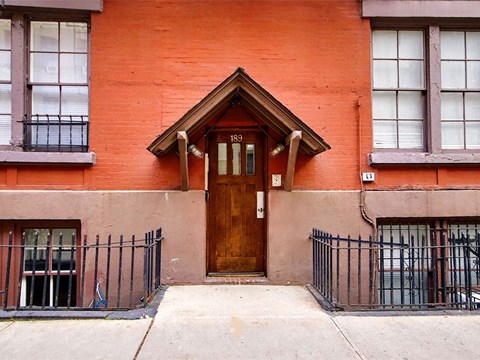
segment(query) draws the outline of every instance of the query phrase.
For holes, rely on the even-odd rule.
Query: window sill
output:
[[[0,163],[6,164],[44,164],[73,165],[94,165],[96,161],[96,155],[94,152],[82,153],[72,153],[50,152],[32,152],[10,151],[0,151]]]
[[[421,153],[403,153],[381,152],[371,153],[368,156],[369,165],[373,166],[392,165],[468,165],[480,165],[480,153],[457,153],[443,154]]]

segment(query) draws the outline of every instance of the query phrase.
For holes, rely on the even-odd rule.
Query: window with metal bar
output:
[[[378,250],[379,268],[379,283],[378,296],[380,305],[398,307],[420,307],[432,305],[439,305],[458,308],[467,308],[480,307],[480,222],[474,219],[470,221],[451,219],[408,219],[396,220],[380,219],[377,233],[380,246]]]
[[[12,119],[11,112],[11,95],[12,91],[11,78],[11,20],[7,19],[0,19],[0,145],[9,145],[11,140]]]
[[[20,306],[45,306],[49,307],[66,306],[75,306],[77,289],[76,239],[77,232],[75,228],[54,229],[50,228],[27,228],[23,230],[25,234],[24,265],[20,302]]]
[[[83,22],[75,22],[31,21],[29,25],[29,65],[28,98],[31,103],[24,122],[24,146],[25,150],[56,151],[88,151],[89,97],[88,72],[88,24]]]

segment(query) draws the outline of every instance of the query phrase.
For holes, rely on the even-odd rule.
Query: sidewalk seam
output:
[[[133,359],[134,360],[136,360],[138,357],[143,346],[150,331],[153,325],[155,318],[156,317],[153,317],[147,330],[137,350]]]
[[[11,323],[2,329],[0,331],[1,332],[7,329],[15,323],[15,321],[12,321]]]
[[[338,330],[342,335],[347,342],[355,352],[360,359],[364,360],[363,356],[362,356],[353,344],[348,338],[341,328],[339,326],[331,316],[330,319]]]

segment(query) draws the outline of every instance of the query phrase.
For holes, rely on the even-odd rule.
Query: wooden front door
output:
[[[212,132],[209,139],[209,181],[208,268],[210,273],[264,272],[265,207],[264,176],[264,137],[260,131],[231,129],[233,130]]]

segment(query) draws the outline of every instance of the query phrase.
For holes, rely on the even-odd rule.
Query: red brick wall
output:
[[[313,158],[299,156],[294,185],[299,189],[358,189],[358,99],[370,93],[369,23],[360,19],[360,1],[259,1],[255,2],[239,1],[137,1],[105,0],[103,13],[92,16],[92,97],[91,114],[92,148],[97,154],[97,165],[92,168],[91,187],[103,189],[174,189],[179,187],[178,157],[174,155],[157,159],[144,149],[155,137],[178,119],[238,67],[242,67],[260,84],[329,142],[333,150]],[[271,171],[285,173],[286,157],[284,153],[278,160],[270,161]],[[203,162],[190,158],[190,174],[203,173]],[[203,176],[191,176],[191,187],[203,188]],[[365,118],[370,118],[369,106],[359,107]],[[367,125],[366,134],[372,132]]]
[[[104,12],[92,15],[91,52],[91,150],[97,154],[97,164],[89,168],[58,168],[54,171],[41,167],[0,169],[0,188],[50,188],[115,190],[142,189],[180,189],[179,158],[175,153],[158,159],[146,150],[148,144],[196,104],[238,67],[243,67],[247,73],[327,141],[333,149],[314,157],[299,155],[293,189],[330,190],[361,189],[360,171],[375,171],[378,181],[364,187],[382,189],[403,188],[476,186],[480,181],[472,169],[426,168],[391,168],[380,170],[369,168],[366,155],[371,152],[372,142],[370,83],[370,21],[361,19],[360,0],[278,1],[222,1],[104,0]],[[203,161],[189,156],[190,184],[193,189],[203,189]],[[274,159],[269,159],[269,181],[273,172],[285,175],[287,152]]]

